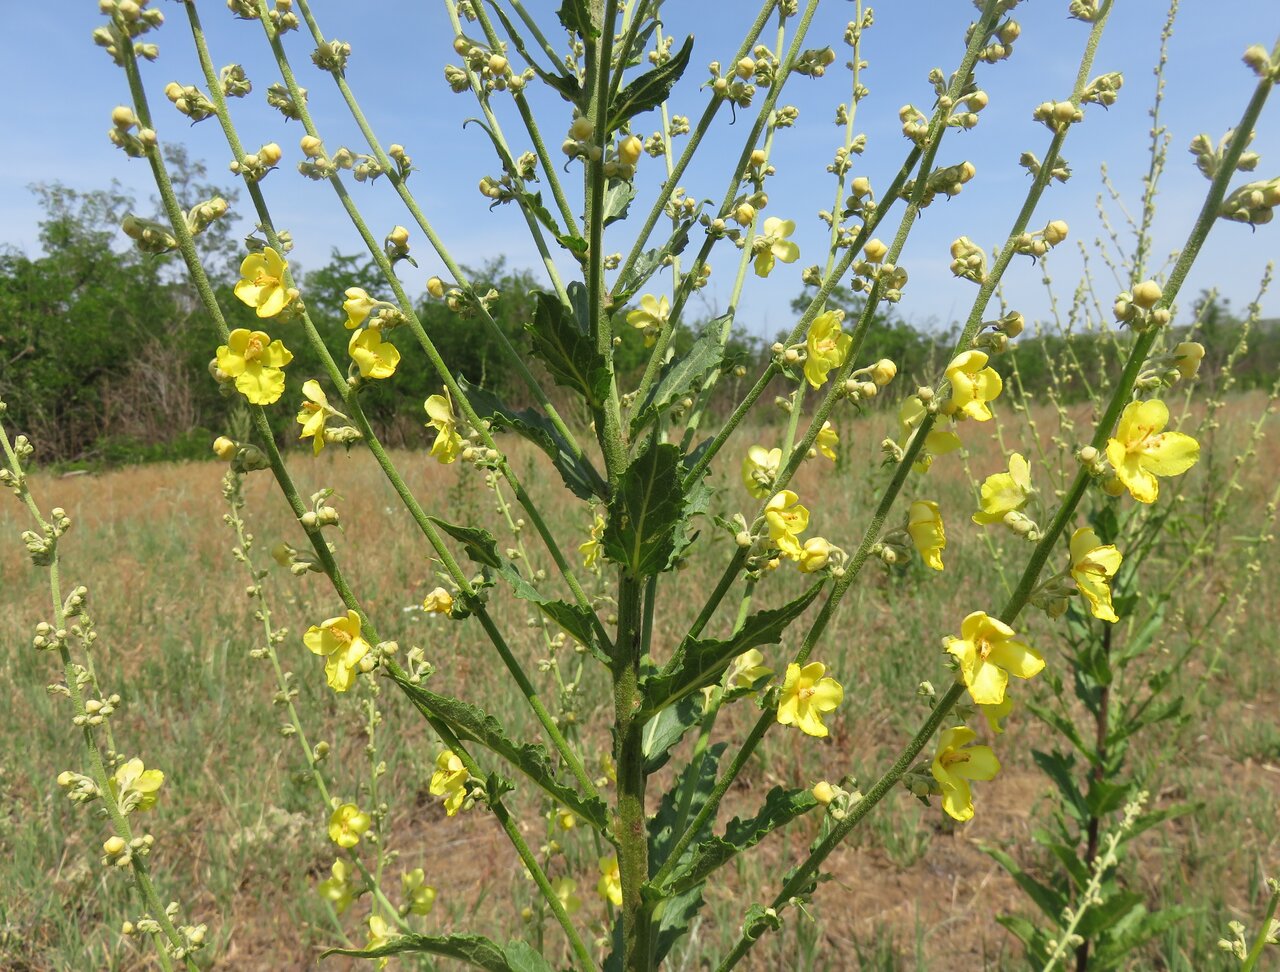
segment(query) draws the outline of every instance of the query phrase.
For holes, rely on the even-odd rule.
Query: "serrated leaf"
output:
[[[678,528],[684,511],[684,495],[681,488],[683,472],[680,447],[671,443],[654,443],[650,441],[624,472],[617,494],[609,504],[609,513],[602,540],[605,557],[622,566],[633,579],[652,576],[671,568]]]
[[[658,379],[651,387],[644,401],[635,409],[631,421],[631,433],[633,437],[648,423],[657,419],[676,402],[701,389],[708,378],[719,369],[724,356],[724,347],[720,340],[720,325],[729,318],[727,316],[710,321],[684,355],[675,356],[663,366]]]
[[[687,696],[675,704],[665,708],[647,721],[642,733],[646,774],[652,774],[666,764],[670,757],[670,749],[676,745],[686,732],[700,724],[702,716],[701,700],[694,696]]]
[[[504,953],[510,972],[553,972],[553,966],[537,951],[525,941],[517,940],[512,940],[504,948]]]
[[[817,581],[798,597],[780,607],[757,612],[749,616],[729,639],[686,639],[677,649],[670,660],[659,673],[644,680],[642,686],[646,699],[645,712],[655,713],[683,697],[717,680],[734,657],[757,646],[778,643],[787,626],[805,610],[823,587],[825,581]]]
[[[724,836],[715,836],[695,846],[689,862],[676,870],[662,890],[666,893],[681,893],[701,885],[709,876],[739,853],[756,845],[773,831],[812,809],[818,803],[810,790],[788,790],[779,786],[772,789],[767,796],[764,804],[756,814],[745,820],[736,817],[727,824]]]
[[[583,796],[574,788],[561,782],[555,775],[550,755],[544,745],[533,743],[517,743],[511,739],[498,719],[476,706],[451,697],[439,695],[409,681],[406,676],[393,673],[393,677],[417,707],[426,714],[447,724],[461,740],[475,742],[503,758],[549,795],[603,832],[607,829],[608,809],[600,798]]]
[[[498,944],[483,936],[466,934],[440,936],[424,935],[401,935],[392,938],[382,945],[371,949],[328,949],[321,956],[340,955],[365,958],[377,958],[412,952],[426,953],[456,960],[493,972],[512,972],[503,950]]]
[[[548,455],[566,485],[578,497],[588,500],[607,497],[607,484],[586,457],[575,455],[565,438],[548,417],[533,409],[515,409],[508,406],[492,393],[459,377],[459,383],[472,407],[481,418],[488,419],[494,429],[510,429],[531,442]]]
[[[585,316],[575,306],[575,313],[564,307],[555,296],[535,291],[533,295],[536,304],[534,321],[524,325],[532,340],[532,350],[544,363],[556,383],[578,392],[593,410],[600,408],[608,395],[610,379],[608,364],[585,329]]]
[[[681,822],[679,801],[687,786],[692,787],[685,821],[692,821],[701,810],[715,785],[719,761],[728,743],[718,743],[708,747],[700,761],[691,762],[682,767],[671,786],[663,795],[656,813],[649,824],[649,861],[651,875],[661,867],[680,836],[676,831]],[[694,842],[710,835],[711,821],[694,836]]]
[[[619,91],[610,106],[608,132],[615,131],[631,118],[660,106],[668,97],[672,88],[687,68],[693,45],[693,38],[690,34],[675,54],[663,64],[639,76]]]
[[[603,222],[605,226],[626,218],[631,203],[634,199],[636,194],[634,183],[628,180],[614,179],[609,181],[605,191],[603,206]]]
[[[599,31],[592,22],[586,0],[564,0],[557,12],[557,17],[566,30],[576,34],[584,40],[590,40],[600,35]]]
[[[663,265],[667,257],[681,254],[688,244],[689,231],[695,220],[683,220],[675,229],[671,236],[663,246],[646,250],[640,255],[627,273],[616,281],[611,291],[612,301],[615,306],[623,306]]]
[[[495,569],[502,569],[505,559],[498,551],[496,538],[487,529],[476,527],[468,527],[450,523],[439,518],[429,516],[428,519],[436,526],[462,544],[471,560],[483,566]]]

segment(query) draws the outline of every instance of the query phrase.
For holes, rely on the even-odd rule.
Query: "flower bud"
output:
[[[812,792],[816,800],[821,804],[828,805],[835,799],[836,793],[834,787],[828,782],[824,780],[814,785]]]
[[[235,455],[237,450],[237,446],[235,442],[226,436],[220,436],[212,443],[212,450],[216,457],[224,461],[230,461]]]
[[[896,364],[892,361],[888,359],[881,359],[872,367],[871,372],[872,379],[877,386],[882,387],[887,385],[896,377],[897,371]]]
[[[1068,232],[1068,224],[1062,220],[1055,220],[1048,223],[1043,232],[1044,239],[1051,247],[1056,246],[1067,238]]]
[[[1140,283],[1134,287],[1132,294],[1133,303],[1144,309],[1150,309],[1163,297],[1162,288],[1151,279]]]
[[[443,299],[445,292],[445,285],[441,278],[437,276],[433,276],[427,280],[426,289],[430,296],[436,299]]]
[[[744,57],[736,63],[734,70],[737,77],[743,80],[749,80],[754,74],[756,66],[755,61],[749,57]]]
[[[125,840],[118,836],[114,835],[106,840],[103,844],[103,850],[106,855],[113,858],[118,856],[124,852],[128,846]]]
[[[756,211],[754,207],[745,202],[738,205],[733,212],[733,218],[735,222],[742,226],[746,226],[750,224],[755,217]]]
[[[258,153],[259,158],[266,166],[273,166],[277,164],[282,157],[282,151],[279,145],[273,142],[262,146]]]
[[[874,264],[880,263],[884,258],[888,251],[888,246],[878,239],[871,239],[864,247],[864,256],[867,262]]]
[[[594,126],[590,119],[585,116],[578,116],[573,121],[570,127],[569,132],[570,137],[578,141],[584,141],[590,138],[594,132]]]
[[[312,159],[321,158],[324,153],[322,141],[317,137],[310,135],[304,135],[300,141],[300,147],[305,157]]]
[[[119,106],[112,110],[111,116],[113,124],[118,128],[126,130],[138,123],[135,115],[131,108],[124,106]]]
[[[398,248],[407,249],[409,236],[409,231],[401,225],[396,225],[393,229],[387,236],[387,240]]]
[[[643,150],[643,143],[637,136],[633,135],[618,144],[617,155],[619,160],[627,165],[634,166],[638,162]]]
[[[763,149],[756,148],[752,153],[750,157],[750,164],[753,166],[758,167],[765,164],[767,157]]]
[[[1188,380],[1194,377],[1198,372],[1200,365],[1205,353],[1205,348],[1199,342],[1184,342],[1177,345],[1173,350],[1173,354],[1177,362],[1176,366],[1182,378]]]

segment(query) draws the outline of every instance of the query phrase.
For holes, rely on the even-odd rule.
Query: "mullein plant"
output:
[[[294,645],[329,690],[376,699],[375,685],[393,685],[439,739],[429,790],[448,817],[484,812],[505,835],[561,938],[543,943],[404,929],[359,852],[381,820],[372,778],[361,801],[329,800],[317,822],[341,851],[321,892],[336,905],[371,891],[367,948],[337,950],[379,959],[411,951],[455,958],[490,969],[657,968],[698,915],[707,883],[729,862],[806,813],[821,817],[809,852],[749,911],[717,968],[736,966],[764,934],[804,911],[831,852],[901,783],[961,821],[980,813],[982,785],[1000,772],[999,747],[977,741],[985,719],[999,721],[1032,681],[1063,670],[1061,654],[1028,639],[1024,610],[1045,600],[1045,585],[1076,586],[1092,606],[1105,603],[1119,554],[1083,523],[1082,503],[1149,504],[1198,458],[1195,438],[1168,427],[1168,405],[1143,381],[1188,270],[1219,219],[1264,224],[1280,198],[1273,181],[1230,186],[1266,100],[1280,75],[1280,57],[1255,46],[1244,57],[1259,83],[1227,140],[1205,150],[1210,189],[1164,281],[1141,277],[1116,300],[1121,361],[1093,429],[1079,432],[1075,472],[1038,522],[1026,512],[1034,483],[1012,455],[983,510],[1025,540],[1025,557],[1003,605],[976,590],[944,641],[939,663],[953,674],[897,757],[863,792],[832,766],[837,782],[771,790],[757,809],[720,825],[722,802],[768,732],[825,738],[843,706],[842,672],[831,670],[830,633],[842,599],[869,562],[901,563],[914,556],[943,571],[947,536],[971,511],[941,509],[928,475],[1009,400],[993,362],[1024,327],[1021,313],[988,309],[1015,258],[1042,259],[1070,235],[1060,215],[1036,216],[1047,189],[1071,175],[1062,153],[1073,129],[1115,101],[1120,76],[1092,73],[1111,2],[1074,0],[1066,8],[1080,53],[1077,82],[1032,113],[1043,143],[1022,156],[1032,180],[1001,244],[989,253],[964,235],[951,244],[952,272],[977,290],[945,369],[907,396],[899,438],[886,440],[883,485],[860,537],[824,537],[824,506],[792,488],[798,469],[848,450],[839,425],[897,377],[894,361],[865,361],[861,350],[878,311],[911,293],[902,252],[922,210],[980,177],[955,144],[980,122],[1001,63],[1021,47],[1015,0],[984,0],[952,71],[932,70],[918,101],[899,110],[906,151],[897,175],[879,187],[856,172],[867,138],[856,128],[871,11],[858,2],[836,49],[808,36],[819,0],[764,0],[736,52],[710,64],[697,118],[673,113],[672,88],[691,69],[692,37],[676,44],[654,0],[567,0],[541,25],[519,1],[443,0],[455,32],[446,85],[473,100],[498,165],[478,186],[491,207],[512,206],[527,227],[547,283],[534,294],[527,353],[510,345],[490,313],[498,294],[472,286],[412,192],[413,157],[374,135],[349,79],[360,67],[352,45],[323,33],[307,0],[230,0],[228,7],[268,48],[279,76],[256,80],[271,106],[303,128],[297,172],[333,192],[385,280],[379,293],[346,292],[347,359],[331,356],[288,262],[291,239],[269,210],[265,187],[284,177],[279,143],[246,151],[228,105],[255,84],[236,63],[218,70],[194,2],[181,5],[204,77],[163,88],[182,120],[154,115],[142,64],[160,57],[153,33],[165,18],[144,0],[100,0],[104,21],[93,38],[122,69],[131,101],[112,113],[111,141],[151,168],[169,224],[130,223],[129,235],[150,252],[178,251],[213,325],[210,372],[225,394],[244,399],[252,431],[216,445],[236,475],[269,468],[311,548],[288,555],[295,567],[325,574],[334,598]],[[536,727],[525,739],[473,699],[435,692],[426,651],[399,652],[343,570],[331,489],[305,501],[269,428],[269,409],[296,409],[304,456],[336,445],[369,451],[410,515],[440,578],[422,607],[467,625],[489,644]],[[161,150],[160,128],[217,120],[256,215],[235,294],[257,325],[232,329],[201,262],[195,237],[227,209],[216,200],[181,210]],[[365,415],[363,392],[425,362],[441,388],[425,402],[424,453],[490,485],[521,529],[516,547],[416,496]],[[847,57],[848,93],[838,106],[828,243],[819,262],[801,269],[793,215],[768,213],[774,145],[799,118],[781,96],[791,82],[837,74]],[[754,279],[791,274],[816,287],[811,301],[724,422],[706,428],[712,394],[727,371],[733,310],[683,342],[692,295],[709,281],[712,255],[729,266],[731,309]],[[441,267],[425,290],[460,318],[493,331],[533,406],[519,410],[462,379],[438,353],[405,288],[427,250]],[[734,540],[722,573],[674,649],[658,650],[653,619],[672,598],[689,599],[676,570],[719,526]],[[556,536],[496,437],[503,430],[534,443],[581,511],[579,537]],[[551,664],[529,671],[489,605],[499,588],[524,601],[557,647],[571,645],[593,680]],[[607,682],[611,751],[591,762],[568,703],[596,680]],[[513,790],[533,791],[558,828],[584,835],[594,862],[528,844],[527,801]],[[709,136],[739,151],[718,200],[683,185],[689,163]],[[327,142],[308,103],[326,73],[365,142],[353,148]],[[350,185],[381,180],[400,198],[406,224],[375,232],[363,218]],[[740,424],[780,382],[787,424],[779,442],[742,442]],[[742,469],[740,513],[711,518],[709,473]],[[634,387],[614,367],[622,334],[639,332],[649,355]],[[754,604],[781,570],[803,574],[803,594],[767,608]],[[315,80],[307,92],[286,49],[290,33],[310,34]],[[715,729],[717,713],[730,704],[759,713],[743,738]],[[319,375],[293,375],[289,343],[306,342],[322,365]],[[855,320],[825,305],[839,282],[864,296]],[[661,187],[647,213],[637,201],[640,177],[660,165]],[[545,381],[591,421],[575,430],[554,405]],[[536,118],[529,86],[550,87],[563,105]],[[405,895],[427,903],[430,875],[408,874]],[[1045,581],[1070,542],[1075,571]],[[674,779],[659,801],[650,781],[670,762]],[[538,570],[523,547],[526,524],[538,537]],[[633,227],[625,251],[610,252],[624,222]],[[387,706],[367,708],[370,733]]]

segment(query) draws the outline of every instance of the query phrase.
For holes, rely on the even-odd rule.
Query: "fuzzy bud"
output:
[[[1134,287],[1132,294],[1132,300],[1134,304],[1143,309],[1149,309],[1159,302],[1163,294],[1161,287],[1153,281],[1148,280],[1140,283]]]

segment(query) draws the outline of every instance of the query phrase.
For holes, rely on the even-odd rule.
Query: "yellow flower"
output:
[[[913,501],[909,509],[907,530],[917,551],[926,565],[939,571],[944,569],[941,555],[946,546],[946,535],[938,504],[931,501]]]
[[[561,877],[551,882],[552,889],[567,914],[574,914],[582,907],[582,901],[576,894],[576,882],[568,877]],[[620,899],[620,885],[619,887],[619,901]]]
[[[1199,342],[1181,342],[1174,348],[1172,354],[1175,360],[1177,369],[1182,378],[1188,380],[1196,376],[1205,353],[1205,348]]]
[[[331,418],[345,418],[342,414],[331,406],[318,381],[311,379],[304,382],[302,389],[305,399],[302,403],[296,421],[303,426],[299,439],[312,438],[313,453],[319,455],[325,444],[324,433],[327,420]]]
[[[432,909],[438,892],[434,887],[425,884],[425,875],[422,868],[417,868],[402,874],[401,879],[403,892],[407,899],[407,909],[408,913],[423,915],[429,914]]]
[[[773,674],[773,669],[767,667],[762,664],[764,660],[763,654],[757,649],[750,649],[735,658],[729,666],[726,676],[726,685],[728,689],[749,689],[760,679]]]
[[[349,849],[357,845],[362,835],[370,829],[372,822],[370,815],[362,811],[354,803],[345,803],[336,808],[331,815],[328,826],[328,834],[332,842],[343,848]]]
[[[583,559],[584,566],[590,569],[594,567],[600,557],[602,550],[601,540],[605,526],[605,518],[599,514],[595,514],[588,540],[581,544],[578,549]]]
[[[814,573],[824,568],[829,561],[834,546],[823,537],[813,537],[806,540],[797,559],[798,570],[804,574]]]
[[[806,338],[807,356],[804,367],[804,373],[811,386],[816,389],[826,382],[829,372],[842,366],[848,354],[853,336],[843,333],[840,325],[844,316],[843,310],[832,310],[819,315],[811,322]]]
[[[303,636],[304,643],[311,652],[326,658],[325,670],[327,683],[337,692],[346,692],[353,685],[357,666],[370,649],[370,644],[361,636],[361,622],[357,612],[349,610],[346,615],[328,619],[319,626],[311,626]]]
[[[952,393],[949,408],[953,411],[978,421],[987,421],[993,417],[987,405],[1001,394],[1002,381],[998,373],[987,365],[989,359],[987,353],[976,350],[969,350],[958,355],[947,368],[945,374],[952,387]]]
[[[597,892],[601,897],[606,899],[616,907],[622,906],[622,889],[619,865],[617,857],[613,856],[599,860],[601,875],[597,885]]]
[[[1001,703],[993,705],[982,705],[978,706],[989,727],[994,734],[999,735],[1005,731],[1001,721],[1006,719],[1013,709],[1015,704],[1012,696],[1007,694]]]
[[[815,662],[802,667],[793,663],[787,666],[776,717],[779,724],[796,726],[808,735],[816,737],[827,737],[828,731],[821,718],[822,713],[834,711],[843,699],[843,688],[834,678],[824,677],[825,668],[823,664]]]
[[[789,264],[799,258],[799,246],[786,238],[794,232],[795,222],[791,220],[781,220],[775,217],[770,217],[765,220],[763,227],[763,236],[756,239],[752,249],[759,248],[754,261],[755,273],[761,277],[767,277],[774,267],[776,259]]]
[[[781,448],[766,450],[763,446],[754,445],[749,448],[741,469],[742,480],[749,494],[759,500],[768,496],[781,464]]]
[[[1164,403],[1158,400],[1129,403],[1122,414],[1115,437],[1110,439],[1107,446],[1107,456],[1115,470],[1116,475],[1136,501],[1153,504],[1158,494],[1158,477],[1179,475],[1195,464],[1199,456],[1199,443],[1191,436],[1175,431],[1162,431],[1168,423],[1169,413]]]
[[[1030,478],[1030,468],[1026,459],[1020,454],[1015,452],[1009,457],[1009,472],[993,474],[985,479],[980,490],[981,510],[972,515],[973,522],[984,525],[1002,522],[1007,513],[1023,510],[1034,490]]]
[[[879,387],[883,387],[887,385],[896,377],[897,371],[897,367],[895,363],[888,359],[881,359],[871,368],[871,376],[874,383]]]
[[[363,289],[353,287],[345,290],[346,299],[343,304],[343,309],[347,315],[345,325],[348,330],[358,328],[379,303],[368,295]]]
[[[830,421],[825,421],[815,440],[815,446],[820,454],[834,462],[838,458],[835,449],[839,442],[839,437],[837,431]]]
[[[1070,572],[1080,592],[1088,602],[1094,618],[1113,622],[1119,621],[1112,605],[1110,583],[1124,558],[1114,545],[1102,545],[1093,529],[1085,527],[1075,530],[1070,540],[1071,565]]]
[[[146,770],[141,759],[133,758],[119,766],[108,780],[109,788],[122,814],[126,815],[134,811],[145,811],[151,809],[157,801],[157,794],[165,779],[163,772],[156,769]]]
[[[926,438],[923,448],[914,467],[919,472],[926,472],[931,465],[934,456],[947,454],[959,448],[962,444],[958,435],[951,427],[954,423],[950,417],[938,414]],[[928,413],[924,405],[918,398],[913,396],[906,399],[898,412],[902,436],[898,444],[904,450],[909,447],[916,431],[923,422]]]
[[[371,914],[368,920],[369,937],[366,946],[366,950],[371,950],[379,948],[388,943],[391,938],[389,925],[382,917],[376,914]],[[379,967],[385,967],[388,960],[384,958],[379,962]]]
[[[437,587],[427,594],[422,605],[422,609],[430,613],[450,614],[453,606],[453,599],[450,593],[442,587]]]
[[[803,551],[797,537],[807,529],[809,518],[809,510],[798,503],[798,495],[790,490],[782,490],[773,496],[768,502],[765,509],[765,517],[769,530],[771,539],[784,555],[795,561],[801,557]]]
[[[1041,655],[1029,646],[1015,639],[1013,629],[998,619],[980,611],[969,614],[963,621],[960,638],[947,637],[946,650],[957,659],[961,676],[974,702],[980,705],[997,705],[1004,701],[1009,674],[1025,679],[1031,678],[1044,668],[1045,663]]]
[[[331,877],[319,883],[317,887],[317,891],[321,897],[332,904],[339,915],[343,914],[354,901],[357,889],[350,879],[348,864],[342,859],[336,859],[331,868]]]
[[[380,327],[369,326],[353,334],[349,344],[349,355],[358,366],[361,376],[366,378],[383,379],[393,376],[400,359],[400,355],[397,349],[391,344],[382,340]]]
[[[462,452],[463,440],[457,429],[457,420],[455,416],[449,391],[445,387],[443,395],[433,395],[427,398],[424,404],[424,408],[429,418],[428,426],[436,429],[438,433],[429,453],[441,463],[448,464],[454,462]]]
[[[234,286],[234,293],[245,304],[256,309],[258,318],[271,318],[277,316],[297,294],[286,287],[284,277],[288,265],[274,248],[266,247],[262,252],[249,254],[242,262],[240,268],[241,280]]]
[[[283,393],[285,382],[282,368],[290,362],[293,356],[278,339],[273,341],[266,332],[238,328],[229,333],[228,344],[217,347],[216,357],[218,369],[235,380],[235,387],[254,405],[269,405],[278,400]]]
[[[455,816],[464,803],[467,793],[465,784],[469,777],[469,773],[458,756],[450,750],[443,750],[436,758],[436,770],[430,779],[429,792],[432,796],[444,797],[443,804],[448,817]]]
[[[658,333],[669,321],[670,305],[667,297],[656,298],[652,295],[643,295],[640,308],[627,312],[626,323],[643,331],[645,346],[650,347],[654,345]]]
[[[968,727],[960,726],[943,731],[940,735],[938,749],[931,767],[932,775],[941,787],[943,808],[948,815],[960,821],[968,821],[974,814],[970,785],[971,780],[992,780],[1001,768],[993,751],[988,746],[967,746],[977,735]]]

